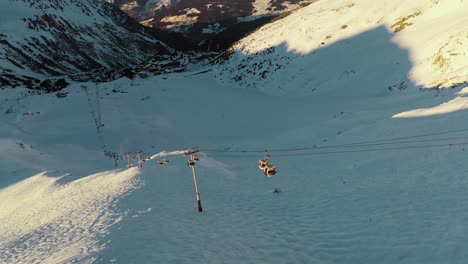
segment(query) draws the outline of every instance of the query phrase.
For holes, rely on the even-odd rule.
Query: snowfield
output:
[[[116,171],[96,174],[63,184],[58,181],[66,178],[47,177],[45,173],[38,174],[4,189],[0,193],[1,202],[0,225],[2,230],[0,235],[2,239],[0,243],[2,263],[34,263],[38,261],[42,263],[63,263],[74,260],[86,260],[89,254],[101,250],[104,244],[98,241],[98,237],[106,234],[110,226],[116,224],[121,220],[110,207],[114,203],[114,199],[137,185],[134,177],[138,172],[137,168],[123,171]]]
[[[466,111],[412,118],[392,118],[395,114],[441,104],[458,96],[459,89],[423,92],[413,87],[375,96],[369,90],[350,100],[344,95],[305,96],[300,98],[283,98],[221,85],[208,73],[191,76],[177,74],[142,80],[122,80],[96,86],[101,90],[102,140],[108,149],[123,153],[142,149],[146,155],[198,145],[201,150],[198,174],[204,213],[197,214],[192,175],[183,156],[175,156],[164,166],[156,165],[157,158],[146,162],[135,179],[136,170],[107,172],[85,177],[94,172],[112,169],[116,165],[100,149],[101,143],[84,93],[78,85],[70,88],[68,98],[57,98],[52,95],[30,96],[2,104],[3,109],[11,104],[17,113],[2,115],[2,138],[24,142],[24,148],[10,144],[9,149],[0,152],[3,188],[0,192],[2,237],[2,262],[21,262],[33,259],[55,263],[60,260],[99,263],[195,263],[282,263],[286,262],[355,263],[396,262],[463,263],[466,250],[464,239],[467,178],[463,145],[368,152],[290,156],[272,152],[272,160],[279,168],[278,174],[266,179],[256,166],[263,153],[220,153],[205,151],[210,149],[251,150],[343,144],[460,130],[465,131],[415,139],[420,140],[445,139],[441,141],[398,144],[390,140],[390,145],[337,149],[331,151],[343,151],[402,146],[424,146],[468,142],[464,122]],[[57,175],[69,174],[58,180],[41,174],[31,177],[39,168],[52,170]],[[21,115],[25,107],[42,113],[33,117]],[[118,160],[118,168],[124,169],[127,162]],[[281,188],[283,193],[273,194],[273,188]],[[300,153],[320,153],[324,151],[301,151]],[[11,95],[19,91],[2,91]],[[113,93],[114,88],[126,93]]]
[[[427,88],[437,87],[446,88],[465,82],[468,74],[468,32],[465,25],[468,24],[468,3],[462,0],[444,1],[418,0],[403,4],[399,1],[374,1],[370,0],[348,1],[319,1],[297,11],[283,19],[265,26],[237,43],[231,50],[235,53],[221,72],[222,79],[226,82],[237,82],[244,86],[255,86],[263,91],[276,93],[278,89],[286,89],[285,93],[291,93],[290,87],[294,89],[294,94],[323,89],[348,86],[355,80],[360,82],[364,76],[382,78],[376,74],[384,74],[385,81],[397,82],[402,78],[406,78],[418,85]],[[379,68],[369,70],[366,66],[370,64],[367,58],[379,56]],[[328,74],[327,82],[321,82],[324,74]],[[329,65],[334,68],[326,68],[321,64]],[[305,74],[309,74],[309,78],[301,78]]]
[[[160,75],[145,79],[121,79],[107,83],[75,83],[64,90],[69,95],[60,99],[54,94],[34,94],[24,88],[0,90],[0,263],[393,263],[465,263],[468,257],[467,226],[468,167],[466,163],[468,128],[466,123],[467,65],[462,54],[466,47],[464,38],[451,42],[449,36],[461,36],[465,1],[415,1],[401,6],[389,1],[331,1],[317,2],[261,29],[240,42],[222,65],[191,65],[187,73]],[[198,214],[191,168],[180,151],[193,146],[200,148],[197,172],[204,212]],[[153,158],[143,164],[143,168],[126,168],[127,162],[113,157],[138,150]],[[267,179],[256,165],[267,148],[279,172]],[[444,71],[434,65],[430,53],[436,54],[443,43],[447,43],[450,59]],[[422,11],[406,29],[395,32],[389,22]],[[440,19],[438,26],[422,27],[431,17]],[[433,41],[415,46],[417,37],[427,40],[432,33]],[[170,163],[158,167],[157,160],[169,157]],[[359,12],[366,3],[372,8],[364,15]],[[313,32],[308,26],[321,27]],[[301,35],[301,29],[311,33]]]

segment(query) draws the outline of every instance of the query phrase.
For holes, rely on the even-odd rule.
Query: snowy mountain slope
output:
[[[169,7],[174,4],[175,4],[179,1],[177,0],[138,0],[140,1],[133,0],[106,0],[109,2],[119,7],[123,11],[134,18],[139,22],[151,19],[155,12],[156,11],[164,7]]]
[[[3,86],[13,86],[46,76],[83,72],[102,67],[124,67],[141,62],[150,55],[168,53],[171,49],[159,41],[155,36],[150,34],[142,27],[120,11],[105,2],[97,0],[74,1],[70,0],[62,1],[34,0],[6,0],[0,4],[0,82]]]
[[[23,88],[0,91],[2,98],[9,99],[0,103],[0,169],[1,225],[0,240],[9,242],[0,245],[0,262],[41,262],[67,259],[81,263],[346,263],[463,263],[466,258],[466,191],[468,184],[465,175],[468,170],[465,160],[466,147],[450,143],[467,143],[466,108],[441,114],[436,107],[467,92],[458,88],[439,91],[420,91],[413,86],[377,95],[372,87],[351,87],[338,93],[321,93],[296,97],[280,97],[221,84],[208,72],[197,72],[130,80],[124,79],[102,84],[73,84],[64,91],[70,92],[66,98],[57,98],[53,94],[35,95]],[[166,151],[179,150],[196,144],[201,151],[197,169],[204,214],[197,214],[191,171],[186,164],[186,157],[170,157],[170,163],[158,167],[155,160],[145,163],[137,179],[135,170],[108,172],[116,166],[109,152],[122,153],[144,150],[144,156]],[[256,166],[263,150],[310,146],[323,146],[449,132],[445,134],[421,137],[412,140],[445,140],[399,144],[395,140],[386,145],[331,149],[342,153],[283,156],[289,152],[271,152],[271,159],[278,167],[278,175],[266,179]],[[434,112],[423,117],[393,118],[396,114],[433,107]],[[358,152],[343,152],[397,146],[421,146],[425,148]],[[212,150],[260,150],[260,153],[218,153]],[[30,210],[40,212],[34,219],[44,219],[40,222],[27,220]],[[291,154],[321,153],[325,151],[306,150]],[[117,161],[117,168],[125,168],[126,161]],[[284,191],[279,194],[270,193],[276,186]],[[49,178],[36,173],[48,169]],[[58,180],[49,177],[70,174]],[[82,85],[87,85],[88,94],[83,92]],[[100,115],[100,124],[92,120]],[[444,144],[441,148],[426,146]],[[86,177],[99,171],[107,172]]]
[[[154,1],[142,0],[138,1],[132,0],[114,0],[113,3],[140,22],[149,26],[161,28],[172,28],[195,23],[213,23],[235,18],[276,14],[289,11],[309,4],[317,0],[247,0],[225,1],[197,0],[178,0]]]
[[[246,39],[223,65],[212,65],[208,68],[190,65],[192,72],[156,76],[145,79],[121,79],[106,83],[74,83],[63,91],[69,94],[61,99],[53,94],[36,94],[22,88],[0,91],[0,216],[0,242],[0,262],[30,262],[133,263],[465,263],[467,258],[467,163],[468,128],[466,124],[468,87],[462,73],[466,64],[454,55],[464,50],[452,43],[443,52],[447,69],[431,68],[432,45],[413,46],[397,39],[414,26],[423,39],[429,35],[415,19],[429,13],[445,37],[459,33],[459,20],[446,20],[445,12],[457,18],[458,12],[448,3],[465,4],[458,1],[434,1],[440,9],[427,7],[428,2],[417,0],[408,5],[395,5],[390,1],[366,2],[372,15],[385,8],[398,22],[374,26],[357,16],[320,20],[315,30],[325,29],[323,38],[303,40],[308,28],[297,28],[293,23],[302,23],[306,17],[295,17],[287,35],[282,21],[270,25],[279,27],[277,36],[263,29]],[[204,214],[197,213],[192,174],[185,156],[171,156],[168,164],[158,166],[155,159],[145,163],[143,168],[124,170],[126,161],[114,159],[115,155],[142,150],[144,156],[166,151],[175,151],[198,145],[201,151],[197,169]],[[256,163],[270,149],[271,159],[278,167],[278,175],[265,178]],[[461,81],[451,89],[424,89],[437,74],[454,82],[457,75]],[[345,14],[347,9],[359,6],[358,2],[328,1],[321,9]],[[329,39],[328,23],[339,25]],[[407,16],[408,7],[412,12],[425,11],[417,16]],[[433,35],[435,47],[444,42]],[[260,43],[253,38],[264,31]],[[351,31],[354,24],[362,26],[359,30]],[[280,188],[282,193],[272,193],[273,188]],[[334,35],[342,36],[332,44]],[[47,176],[36,174],[48,170]],[[456,48],[455,54],[445,52]]]
[[[253,30],[267,23],[280,15],[286,15],[290,12],[298,8],[308,5],[317,0],[242,0],[232,1],[182,0],[152,1],[143,0],[139,1],[134,1],[123,0],[119,1],[109,1],[144,25],[170,33],[184,36],[191,50],[208,51],[224,51],[237,41]],[[173,43],[171,47],[177,47]]]
[[[249,87],[255,87],[269,93],[281,92],[295,95],[330,89],[344,89],[352,85],[372,85],[376,90],[402,86],[409,82],[425,88],[440,87],[449,87],[468,81],[468,32],[465,26],[468,22],[466,14],[467,2],[458,0],[444,1],[418,0],[403,4],[399,1],[381,1],[351,0],[349,1],[323,1],[312,4],[283,19],[267,25],[237,43],[232,49],[233,55],[225,64],[219,76],[223,81]],[[371,61],[378,62],[378,67],[370,68]],[[411,69],[403,69],[409,65]]]

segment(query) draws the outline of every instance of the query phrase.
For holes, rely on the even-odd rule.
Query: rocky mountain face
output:
[[[155,28],[166,29],[181,33],[190,40],[192,46],[200,50],[222,50],[228,47],[251,31],[259,26],[269,22],[274,17],[310,4],[317,0],[221,0],[217,1],[207,0],[107,0],[109,1],[144,25]]]
[[[237,0],[233,1],[229,0],[222,0],[218,1],[208,0],[107,0],[116,5],[139,22],[152,27],[165,28],[171,28],[198,23],[213,23],[233,18],[267,15],[277,14],[308,5],[317,0]]]
[[[56,76],[80,73],[102,68],[118,68],[127,67],[141,62],[149,56],[160,54],[170,54],[173,50],[157,38],[157,33],[142,26],[115,7],[103,1],[95,0],[5,0],[0,3],[0,87],[14,87],[22,84],[30,87],[38,85],[41,79],[48,76]]]

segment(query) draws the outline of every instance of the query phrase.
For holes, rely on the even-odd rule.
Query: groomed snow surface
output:
[[[456,58],[446,61],[447,71],[436,69],[435,73],[452,82],[457,75],[457,84],[450,89],[436,90],[433,85],[424,83],[434,77],[431,59],[419,60],[419,46],[401,45],[410,34],[390,31],[385,25],[362,24],[365,29],[326,40],[326,44],[303,54],[265,36],[269,27],[286,27],[276,22],[241,42],[247,49],[240,49],[222,66],[212,66],[212,71],[192,66],[191,72],[131,80],[123,79],[104,84],[85,83],[71,84],[67,98],[57,98],[54,94],[36,95],[23,88],[0,90],[0,263],[392,263],[465,263],[468,257],[467,228],[468,187],[466,103],[467,79],[463,72],[467,65]],[[156,159],[144,163],[144,167],[126,169],[126,161],[115,161],[111,155],[143,150],[144,157],[165,151],[172,153],[193,146],[200,147],[200,160],[196,166],[204,213],[198,214],[191,170],[185,156],[171,156],[168,164],[159,167]],[[278,168],[276,176],[267,179],[256,165],[266,148],[271,150],[271,158]],[[331,146],[404,137],[374,145],[277,152],[273,149]],[[340,17],[345,12],[335,0],[327,7]],[[284,20],[286,26],[297,20],[301,9]],[[407,16],[407,5],[400,5],[402,12],[388,13],[396,17]],[[278,70],[259,77],[265,65]],[[463,52],[464,45],[449,46],[457,53]],[[418,8],[430,2],[419,0],[412,2]],[[241,72],[245,78],[237,81],[230,78]],[[460,33],[459,26],[443,36]],[[430,1],[444,7],[449,1]],[[346,23],[350,28],[359,24],[354,20]],[[329,32],[325,30],[321,36],[324,41]],[[255,149],[260,152],[232,152]],[[394,8],[393,1],[382,1]],[[461,10],[448,8],[455,15]],[[421,50],[426,50],[430,45],[422,45]],[[282,192],[272,193],[278,187]]]
[[[182,74],[155,77],[145,80],[122,80],[97,86],[101,91],[102,141],[98,138],[91,109],[97,109],[96,100],[89,104],[80,84],[66,89],[71,93],[65,98],[57,98],[53,95],[27,96],[20,100],[2,102],[2,109],[13,107],[15,114],[2,114],[1,138],[23,143],[0,152],[3,188],[0,192],[1,263],[54,263],[77,261],[81,263],[345,263],[463,263],[466,258],[466,190],[468,186],[465,150],[463,146],[309,156],[284,156],[272,154],[272,161],[278,165],[279,173],[271,178],[264,177],[256,164],[262,154],[242,154],[236,157],[222,157],[203,149],[259,149],[341,144],[464,129],[466,111],[458,111],[447,114],[410,118],[391,118],[397,113],[439,105],[456,97],[461,89],[422,92],[414,87],[399,92],[383,91],[378,96],[372,91],[363,91],[348,101],[350,90],[334,95],[284,98],[221,85],[206,73],[193,76]],[[143,169],[125,170],[126,161],[119,161],[117,170],[86,176],[93,172],[114,169],[114,161],[107,159],[99,149],[102,142],[110,149],[123,153],[143,149],[147,155],[198,145],[202,151],[197,169],[204,213],[197,213],[192,176],[183,156],[170,157],[171,163],[159,167],[155,160],[145,163]],[[419,139],[467,137],[466,132]],[[39,168],[55,170],[48,173],[32,176]],[[2,91],[3,96],[17,95],[17,91]],[[282,188],[282,194],[271,193],[275,187]],[[407,145],[429,145],[441,142],[427,142]],[[37,110],[39,115],[22,115]],[[94,84],[85,84],[93,92]],[[442,143],[468,141],[461,139]]]
[[[102,249],[106,243],[99,242],[98,238],[108,233],[109,227],[117,223],[122,219],[110,208],[114,203],[116,198],[133,188],[136,183],[134,176],[138,173],[136,168],[123,171],[115,171],[96,174],[66,183],[60,183],[61,178],[49,177],[44,173],[39,174],[3,189],[0,193],[0,225],[1,229],[0,234],[1,240],[0,245],[1,259],[2,263],[66,263],[75,260],[92,260],[89,255]]]

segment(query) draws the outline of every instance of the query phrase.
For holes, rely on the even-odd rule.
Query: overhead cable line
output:
[[[323,152],[316,152],[298,153],[278,154],[274,156],[276,157],[300,156],[322,155],[335,154],[354,153],[363,152],[382,151],[395,150],[412,149],[429,148],[438,147],[442,147],[461,146],[468,145],[468,142],[460,142],[458,143],[443,144],[433,145],[411,146],[407,146],[387,148],[364,149],[352,150],[333,151]],[[239,155],[231,154],[215,154],[207,156],[214,157],[258,157],[258,155],[243,155],[237,154]]]
[[[371,141],[357,142],[353,143],[332,145],[305,147],[300,147],[280,149],[268,149],[268,152],[287,152],[294,151],[311,150],[333,148],[342,148],[359,147],[372,146],[394,144],[417,143],[424,142],[428,142],[445,141],[459,139],[466,139],[467,137],[432,139],[420,140],[408,141],[390,142],[393,141],[415,138],[425,137],[438,135],[458,133],[463,132],[467,132],[468,129],[464,129],[460,130],[450,131],[435,133],[427,134],[395,138],[379,140]],[[203,149],[203,152],[231,153],[262,153],[266,150],[229,150]]]

